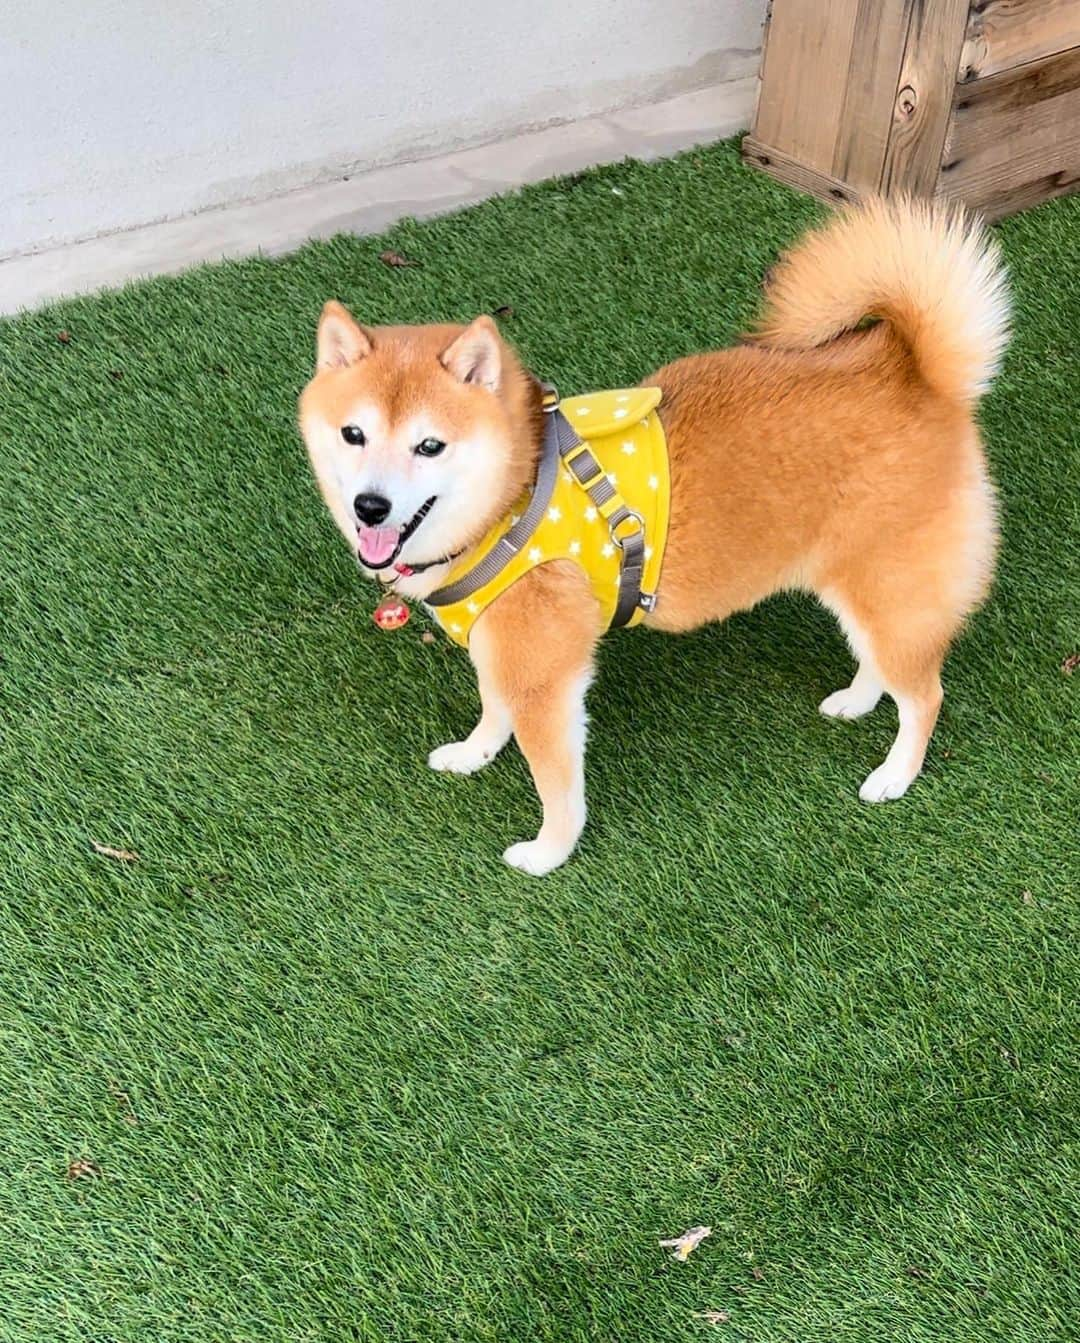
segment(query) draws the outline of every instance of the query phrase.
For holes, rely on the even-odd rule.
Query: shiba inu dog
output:
[[[299,420],[322,496],[362,568],[404,596],[462,613],[447,631],[467,644],[479,684],[481,715],[469,737],[431,752],[433,769],[468,774],[488,763],[514,734],[528,762],[544,812],[538,835],[506,849],[505,861],[530,874],[545,874],[570,857],[585,823],[585,702],[597,642],[610,623],[643,623],[677,633],[747,608],[782,588],[811,592],[836,615],[858,664],[850,684],[824,697],[820,712],[844,720],[868,714],[886,692],[898,706],[898,733],[886,758],[863,782],[859,796],[872,803],[901,797],[920,771],[942,701],[941,666],[954,634],[988,591],[996,549],[995,501],[973,415],[1007,343],[1008,299],[997,249],[976,225],[953,210],[921,203],[873,201],[834,217],[781,258],[767,283],[763,314],[755,331],[734,348],[679,359],[599,407],[600,433],[583,427],[597,406],[585,397],[572,415],[529,373],[486,315],[464,325],[364,328],[338,303],[326,304],[317,332],[317,372],[301,396]],[[663,503],[662,519],[624,491],[617,455],[627,405],[659,458],[646,478]]]

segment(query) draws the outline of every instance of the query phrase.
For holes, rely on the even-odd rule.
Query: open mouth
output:
[[[360,523],[357,524],[358,558],[366,568],[375,571],[385,568],[396,560],[404,545],[415,532],[436,502],[436,496],[432,496],[421,507],[407,524],[401,527],[393,526],[381,526],[375,527]]]

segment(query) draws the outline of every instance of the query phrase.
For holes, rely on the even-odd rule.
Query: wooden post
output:
[[[962,199],[994,217],[1080,187],[1080,0],[807,0],[772,0],[767,21],[759,103],[754,125],[742,148],[747,161],[798,187],[831,200],[851,200],[875,192]]]

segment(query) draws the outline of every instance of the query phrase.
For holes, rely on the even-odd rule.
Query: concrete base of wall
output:
[[[196,264],[257,253],[273,255],[293,250],[309,240],[345,232],[373,234],[405,215],[423,217],[446,213],[531,182],[628,157],[652,159],[730,135],[750,125],[757,82],[755,77],[728,82],[653,104],[557,126],[464,151],[390,167],[256,201],[217,209],[0,262],[0,313],[12,313],[60,297],[118,285],[133,278],[179,271]]]

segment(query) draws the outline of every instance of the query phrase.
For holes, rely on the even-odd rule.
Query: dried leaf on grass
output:
[[[1065,657],[1061,664],[1061,670],[1064,675],[1071,676],[1076,669],[1080,666],[1080,652],[1073,652]]]
[[[71,339],[70,332],[64,329],[57,332],[56,338],[61,344],[66,345],[70,343]]]
[[[682,1262],[686,1261],[690,1255],[704,1239],[712,1234],[711,1227],[697,1226],[692,1228],[679,1237],[659,1240],[659,1245],[664,1248],[671,1248],[673,1257]]]
[[[504,304],[494,309],[491,315],[497,318],[509,318],[514,316],[514,309],[512,305]]]
[[[91,844],[94,850],[98,854],[118,861],[130,863],[139,861],[140,855],[134,850],[119,848],[102,844],[92,840]]]
[[[67,1168],[67,1179],[74,1180],[89,1178],[97,1178],[100,1174],[100,1169],[95,1162],[85,1158],[78,1158],[70,1161]]]
[[[710,1311],[698,1312],[696,1317],[699,1318],[712,1325],[718,1325],[726,1322],[731,1318],[728,1312],[720,1310]]]
[[[408,258],[398,251],[387,250],[380,253],[379,258],[382,263],[392,268],[398,268],[419,267],[421,262]]]

